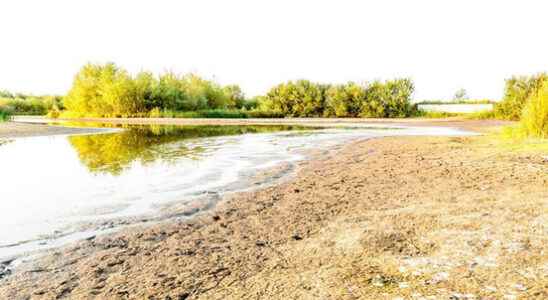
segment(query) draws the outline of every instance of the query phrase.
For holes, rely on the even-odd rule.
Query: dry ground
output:
[[[34,265],[22,266],[15,274],[0,282],[0,299],[7,299],[278,299],[548,299],[548,162],[546,148],[533,148],[519,151],[510,143],[483,136],[460,138],[432,137],[394,137],[355,142],[333,152],[320,154],[300,166],[297,176],[289,182],[254,192],[235,195],[220,204],[214,211],[187,222],[172,223],[127,231],[82,242],[42,258]]]

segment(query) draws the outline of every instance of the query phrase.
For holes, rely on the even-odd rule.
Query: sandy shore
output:
[[[0,124],[0,139],[4,138],[5,139],[20,137],[43,136],[57,135],[78,134],[101,132],[103,129],[83,128],[64,127],[58,126],[52,126],[41,124],[17,122],[5,122]]]
[[[547,299],[548,294],[548,162],[545,157],[548,153],[532,149],[519,152],[487,136],[461,138],[429,137],[393,137],[354,142],[328,153],[317,153],[312,160],[301,163],[295,178],[285,183],[258,191],[233,195],[221,202],[215,210],[186,222],[174,222],[143,228],[136,228],[80,242],[42,257],[32,264],[23,265],[13,274],[0,281],[0,299],[251,299],[383,299],[432,297],[426,299]],[[452,121],[415,122],[415,126],[440,125],[485,130],[496,123]]]
[[[91,118],[69,119],[55,119],[58,121],[81,122],[90,122],[118,124],[148,124],[155,125],[159,124],[168,125],[270,125],[286,124],[284,125],[333,126],[342,126],[356,124],[368,124],[386,126],[436,126],[455,127],[472,130],[489,126],[499,126],[508,124],[511,122],[491,120],[487,121],[483,120],[477,121],[464,119],[460,117],[453,118],[431,119],[411,119],[409,118],[401,119],[349,118],[290,118],[262,119],[229,119],[199,118]],[[43,117],[27,116],[13,118],[17,121],[46,122],[51,120]]]

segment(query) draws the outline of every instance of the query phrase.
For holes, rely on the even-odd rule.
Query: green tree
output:
[[[94,108],[98,106],[97,104],[101,96],[99,90],[100,80],[99,80],[102,70],[102,66],[91,64],[87,64],[76,74],[72,87],[66,96],[65,103],[66,108],[71,111],[82,114],[86,114],[95,113]]]
[[[512,120],[519,120],[521,116],[523,109],[531,95],[538,91],[544,82],[548,81],[548,74],[544,73],[542,73],[532,76],[515,76],[506,80],[504,95],[502,101],[495,105],[494,111],[497,118]]]
[[[454,95],[453,100],[464,100],[468,99],[467,92],[465,89],[461,88],[462,89],[457,90]]]
[[[227,106],[230,108],[234,108],[241,109],[244,107],[245,103],[245,96],[241,89],[238,85],[228,85],[223,88],[223,93],[224,91],[227,101],[228,101]]]

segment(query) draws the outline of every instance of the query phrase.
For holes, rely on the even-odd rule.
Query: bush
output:
[[[148,117],[161,118],[284,118],[283,114],[275,112],[264,111],[256,110],[250,111],[233,109],[231,110],[215,109],[217,110],[208,110],[190,111],[182,112],[167,110],[162,111],[155,109],[149,113]]]
[[[548,81],[548,74],[544,73],[541,73],[533,76],[515,76],[507,80],[506,80],[504,96],[501,102],[495,105],[494,109],[495,115],[498,119],[515,120],[519,120],[522,114],[522,112],[530,96],[536,93],[543,84],[544,82]]]
[[[8,111],[2,110],[0,107],[0,122],[2,122],[9,121],[11,117],[11,115]]]
[[[448,112],[432,111],[417,110],[417,111],[413,116],[413,117],[424,118],[441,118],[456,117],[461,115],[462,114]]]
[[[88,64],[83,67],[75,77],[73,85],[66,98],[65,103],[67,110],[85,116],[107,117],[156,116],[165,116],[173,112],[183,112],[213,109],[230,109],[241,108],[245,106],[244,96],[240,88],[236,84],[223,87],[216,83],[193,74],[189,74],[182,76],[172,73],[162,74],[157,78],[149,72],[142,72],[133,77],[128,72],[112,63],[102,65]]]
[[[521,117],[520,127],[524,134],[528,136],[544,138],[548,138],[548,82],[545,82],[541,87],[530,96],[526,104]]]
[[[61,113],[60,112],[59,110],[51,110],[47,113],[47,117],[50,118],[54,119],[59,118]]]
[[[162,117],[162,111],[157,107],[153,108],[149,113],[149,117],[152,118],[158,118]]]
[[[377,81],[370,84],[358,84],[351,82],[341,85],[326,85],[314,83],[306,80],[301,80],[294,82],[290,81],[279,85],[270,90],[264,98],[261,105],[262,109],[281,113],[287,116],[296,117],[318,117],[322,116],[329,117],[407,117],[416,114],[416,106],[410,103],[411,97],[415,87],[410,79],[397,79],[383,82]]]
[[[323,115],[329,117],[359,117],[364,102],[365,104],[366,91],[365,87],[352,82],[350,82],[345,85],[340,85],[330,86],[325,93],[325,107]]]
[[[307,80],[299,80],[295,82],[291,81],[280,84],[271,89],[264,98],[266,110],[269,110],[282,113],[287,116],[294,117],[317,117],[323,115],[324,105],[324,94],[322,86],[311,82]]]

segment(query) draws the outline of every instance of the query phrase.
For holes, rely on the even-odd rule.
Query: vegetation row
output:
[[[104,64],[86,64],[76,75],[71,88],[66,96],[34,96],[0,91],[0,121],[9,119],[11,115],[23,114],[42,115],[48,113],[50,117],[142,117],[219,118],[304,117],[374,117],[383,118],[429,116],[417,109],[417,105],[410,102],[415,86],[408,78],[363,83],[329,84],[318,83],[305,80],[289,81],[275,86],[263,96],[247,99],[238,85],[221,85],[212,80],[208,80],[194,74],[181,75],[169,72],[157,76],[147,71],[133,75],[112,63]],[[493,111],[475,114],[474,117],[520,121],[520,132],[527,136],[548,137],[548,74],[542,73],[532,76],[516,76],[506,80],[504,96],[500,102],[495,103]],[[488,100],[469,100],[457,96],[457,103],[492,103]],[[442,101],[428,101],[423,103],[438,104]],[[460,94],[465,95],[464,89]]]

